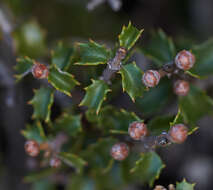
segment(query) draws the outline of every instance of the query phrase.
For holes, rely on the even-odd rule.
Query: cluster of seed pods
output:
[[[168,133],[166,132],[162,132],[162,134],[153,138],[152,139],[152,143],[148,145],[148,148],[150,148],[158,146],[164,146],[170,143],[179,143],[177,144],[183,143],[186,139],[188,135],[188,129],[185,125],[180,123],[173,126],[169,129]],[[174,65],[177,69],[186,71],[190,69],[194,66],[195,60],[195,56],[189,51],[183,50],[178,53],[175,58]],[[146,144],[146,140],[148,135],[149,135],[148,129],[145,123],[141,122],[135,122],[131,123],[128,130],[129,134],[130,137],[134,140],[138,140],[143,141],[144,144]],[[143,74],[142,81],[146,87],[151,88],[156,86],[159,84],[161,77],[161,73],[157,70],[148,70]],[[129,152],[129,148],[127,144],[123,142],[114,145],[111,150],[111,156],[116,160],[123,160],[127,157]],[[188,81],[182,80],[180,79],[175,81],[173,88],[175,94],[179,96],[186,96],[190,90],[190,86]]]
[[[154,147],[161,146],[165,146],[171,143],[175,143],[180,144],[184,142],[187,138],[188,134],[188,128],[183,124],[176,124],[169,129],[168,134],[167,132],[163,132],[159,135],[154,137],[151,136],[152,142],[145,148],[151,149]],[[129,135],[132,139],[138,141],[142,141],[145,145],[148,138],[149,132],[147,127],[145,123],[136,121],[130,124],[129,127],[128,131]],[[123,141],[112,146],[111,151],[111,155],[115,160],[119,160],[120,161],[125,159],[128,155],[129,151],[129,146],[125,143]]]
[[[49,165],[53,168],[57,168],[61,166],[61,161],[54,152],[51,148],[49,144],[48,143],[44,143],[40,144],[36,141],[34,140],[27,140],[24,147],[27,154],[32,157],[37,157],[40,153],[40,151],[44,150],[44,156],[45,158],[49,158]]]
[[[168,133],[164,132],[160,135],[155,137],[153,141],[151,146],[164,146],[170,143],[182,143],[186,140],[188,133],[188,128],[183,124],[176,124],[170,128]],[[183,50],[176,55],[174,63],[177,69],[186,71],[192,68],[195,62],[195,56],[189,51]],[[130,136],[133,140],[140,141],[146,139],[149,133],[146,124],[142,122],[134,122],[130,124],[128,131]],[[142,81],[146,87],[150,88],[154,87],[158,85],[162,76],[158,70],[148,70],[143,74]],[[125,142],[121,142],[114,145],[111,149],[111,155],[114,159],[119,161],[123,160],[128,156],[129,152],[129,147]],[[127,52],[125,48],[120,47],[117,51],[114,58],[108,62],[108,67],[112,70],[116,71],[120,70],[121,65],[121,61],[125,58]],[[38,79],[44,79],[48,77],[49,72],[48,67],[43,64],[35,62],[31,72],[34,77]],[[190,86],[188,81],[183,80],[179,80],[175,81],[173,88],[175,94],[179,96],[185,96],[189,93]],[[25,150],[28,155],[34,157],[39,155],[42,146],[37,142],[33,140],[30,140],[25,143]],[[62,161],[55,155],[50,158],[49,163],[51,167],[56,168],[60,167]],[[45,150],[44,156],[49,157],[52,151],[49,148]]]
[[[186,71],[190,69],[194,66],[195,61],[195,57],[190,51],[182,50],[177,54],[175,58],[174,65],[177,69]],[[160,81],[161,76],[162,77],[160,72],[157,70],[149,70],[145,72],[142,78],[142,81],[146,87],[153,87],[157,86]],[[174,93],[179,96],[185,96],[188,94],[190,87],[189,82],[184,80],[178,80],[173,84]]]

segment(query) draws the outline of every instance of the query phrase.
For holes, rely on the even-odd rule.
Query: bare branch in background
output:
[[[90,0],[90,1],[87,5],[87,9],[90,11],[94,10],[96,7],[106,2],[109,4],[113,11],[119,11],[122,5],[122,4],[121,0]]]

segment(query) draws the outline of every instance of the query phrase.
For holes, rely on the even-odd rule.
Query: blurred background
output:
[[[212,37],[213,35],[213,26],[211,18],[213,18],[213,0],[207,0],[100,0],[0,0],[0,116],[0,190],[26,190],[30,189],[37,190],[44,190],[45,186],[41,187],[23,183],[23,178],[31,169],[35,167],[35,162],[25,155],[24,146],[25,141],[20,132],[31,119],[32,109],[27,103],[33,96],[32,88],[37,88],[40,84],[29,77],[18,84],[15,83],[13,67],[16,63],[17,56],[26,55],[41,61],[48,62],[50,55],[50,51],[60,40],[70,43],[77,41],[85,41],[90,38],[96,41],[105,43],[110,47],[117,39],[117,35],[120,33],[122,26],[130,21],[138,28],[144,28],[145,30],[139,42],[140,47],[147,43],[151,31],[161,28],[170,36],[172,36],[178,47],[183,47],[188,48],[192,44],[198,44]],[[213,173],[213,129],[212,127],[213,119],[209,117],[204,117],[199,123],[200,129],[187,139],[184,145],[174,145],[158,150],[166,166],[156,184],[167,185],[186,178],[190,182],[194,182],[197,184],[195,189],[210,190],[213,185],[212,177]],[[206,87],[208,95],[213,96],[212,85],[213,87],[213,80],[210,78],[199,84]],[[171,101],[164,109],[165,112],[173,112],[175,107]],[[150,189],[146,186],[135,185],[126,188],[130,190],[139,189]],[[115,105],[125,104],[128,110],[128,105],[124,96],[119,102],[114,102]],[[53,189],[64,190],[63,184],[55,182]],[[56,116],[61,104],[56,101],[53,112]],[[141,56],[136,56],[137,62],[143,62],[144,58]],[[64,103],[67,100],[65,96]]]

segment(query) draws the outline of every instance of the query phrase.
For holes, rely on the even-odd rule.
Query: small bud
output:
[[[48,77],[49,71],[47,67],[48,66],[43,65],[45,64],[35,63],[32,69],[32,73],[35,78],[39,79],[43,79]]]
[[[111,156],[116,160],[122,161],[123,160],[128,156],[129,150],[129,146],[128,148],[127,144],[123,143],[118,143],[114,145],[113,146],[111,149]]]
[[[173,126],[172,126],[169,131],[170,140],[174,143],[179,143],[179,144],[184,142],[186,139],[188,135],[188,128],[183,124],[177,124]]]
[[[120,60],[120,61],[124,59],[126,55],[127,52],[125,48],[121,47],[117,50],[116,54],[116,58]]]
[[[189,83],[189,82],[183,80],[179,80],[174,83],[174,87],[173,89],[175,94],[179,96],[186,96],[188,93],[190,88]]]
[[[145,85],[145,86],[150,87],[154,87],[159,83],[160,79],[160,75],[158,71],[154,70],[149,70],[145,72],[142,78],[142,80]]]
[[[142,122],[136,122],[138,121],[131,123],[128,130],[130,137],[134,139],[135,140],[139,140],[144,137],[148,134],[148,130],[146,124],[145,124]]]
[[[61,165],[61,160],[59,158],[55,157],[53,157],[50,161],[50,166],[53,168],[59,168]]]
[[[30,140],[26,142],[24,147],[26,152],[29,156],[35,157],[38,156],[39,152],[40,152],[39,145],[36,141],[32,140]]]
[[[191,69],[194,65],[195,61],[195,56],[189,51],[183,50],[181,51],[177,54],[175,59],[175,63],[178,68],[183,70],[187,70]]]
[[[109,70],[110,69],[114,71],[116,71],[120,70],[122,63],[121,61],[125,58],[127,52],[125,48],[121,47],[117,50],[115,57],[112,59],[108,61]]]

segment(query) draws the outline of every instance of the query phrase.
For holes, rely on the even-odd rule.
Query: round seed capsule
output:
[[[38,79],[43,79],[48,77],[49,71],[47,67],[48,66],[43,65],[45,64],[35,63],[32,69],[32,73],[35,78]]]
[[[183,70],[187,70],[191,69],[194,65],[195,61],[195,56],[189,51],[183,50],[181,51],[177,54],[175,59],[175,63],[178,68]]]
[[[53,157],[50,161],[50,166],[53,168],[59,168],[61,165],[61,160],[59,158],[55,157]]]
[[[183,80],[179,80],[175,82],[174,85],[173,89],[175,94],[179,96],[186,96],[188,94],[190,87],[189,82]]]
[[[148,134],[148,130],[146,124],[145,124],[142,122],[136,122],[138,121],[131,123],[128,130],[130,137],[134,139],[135,140],[139,140],[144,137]]]
[[[122,161],[123,160],[128,156],[129,152],[129,146],[128,148],[127,144],[123,143],[118,143],[114,145],[113,146],[111,149],[111,156],[116,160]]]
[[[177,124],[173,126],[172,126],[169,131],[169,135],[170,139],[173,143],[179,143],[179,144],[184,142],[187,138],[188,134],[188,128],[183,124]]]
[[[36,141],[32,140],[30,140],[26,142],[24,147],[26,152],[29,156],[35,157],[38,156],[38,155],[40,151],[39,145]]]
[[[160,79],[160,75],[158,71],[154,70],[149,70],[145,72],[142,78],[142,80],[145,85],[145,86],[150,87],[154,87],[159,83]]]

